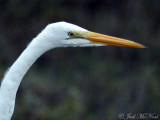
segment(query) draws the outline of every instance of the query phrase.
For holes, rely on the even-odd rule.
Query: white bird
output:
[[[144,48],[146,47],[142,45],[135,42],[123,39],[105,35],[93,32],[91,32],[85,29],[70,23],[62,22],[56,22],[58,23],[53,23],[46,26],[46,27],[38,36],[34,38],[28,46],[23,52],[20,56],[9,69],[6,73],[1,83],[0,92],[0,120],[10,120],[14,111],[14,110],[16,95],[18,88],[22,79],[28,70],[31,66],[42,54],[51,49],[59,47],[79,47],[96,46],[113,45],[117,46],[130,47],[140,48]]]

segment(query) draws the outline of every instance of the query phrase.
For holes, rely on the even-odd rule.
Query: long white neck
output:
[[[0,120],[10,120],[14,110],[16,95],[18,88],[22,80],[22,79],[28,70],[31,66],[42,54],[52,48],[48,45],[50,44],[43,45],[45,44],[39,44],[39,39],[43,39],[44,38],[40,35],[34,39],[33,40],[30,44],[24,51],[11,67],[7,73],[6,74],[1,84],[0,93]],[[53,49],[53,46],[52,47]]]

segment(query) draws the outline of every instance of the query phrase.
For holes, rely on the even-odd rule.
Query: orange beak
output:
[[[85,35],[86,39],[90,40],[91,43],[102,44],[117,46],[126,47],[141,48],[146,48],[145,46],[135,42],[128,40],[120,38],[110,36],[97,33],[93,32],[89,32],[91,31],[87,32],[86,33]]]

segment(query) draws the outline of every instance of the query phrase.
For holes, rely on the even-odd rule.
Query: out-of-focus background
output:
[[[110,46],[106,47],[86,48],[58,48],[50,51],[41,56],[27,73],[22,82],[18,91],[15,111],[12,120],[117,120],[122,114],[126,115],[130,113],[134,114],[141,113],[153,113],[160,114],[160,44],[160,0],[0,0],[0,78],[2,79],[5,71],[17,58],[30,41],[48,24],[59,21],[65,21],[73,23],[92,31],[132,40],[148,46],[148,49],[140,49],[116,47]]]

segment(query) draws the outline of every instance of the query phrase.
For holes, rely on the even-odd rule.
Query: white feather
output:
[[[47,25],[45,29],[35,38],[32,41],[27,47],[17,60],[15,62],[9,69],[5,75],[2,81],[0,91],[0,120],[10,120],[14,110],[16,95],[18,88],[24,76],[33,63],[44,53],[49,50],[58,47],[79,47],[102,46],[104,45],[96,44],[91,44],[90,41],[89,41],[85,39],[77,39],[67,40],[65,39],[69,36],[68,35],[67,33],[71,31],[87,31],[87,30],[75,25],[69,23],[63,22],[56,22],[58,23],[54,23]]]

